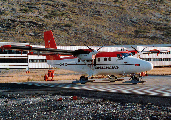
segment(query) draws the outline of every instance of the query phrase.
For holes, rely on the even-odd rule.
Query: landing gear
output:
[[[109,80],[106,81],[115,82],[117,79],[117,77],[113,75],[109,76],[108,74]]]
[[[84,83],[88,82],[88,77],[82,76],[80,78],[80,83],[82,84],[86,84]]]
[[[140,79],[141,78],[134,76],[130,76],[132,77],[128,80],[131,80],[132,83],[135,84],[139,83]]]
[[[147,81],[141,81],[142,78],[138,77],[137,77],[134,75],[130,77],[132,78],[128,79],[131,81],[126,81],[122,83],[133,83],[131,84],[143,83]]]
[[[125,79],[119,78],[117,76],[111,75],[109,76],[108,74],[109,80],[108,81],[112,82],[119,81],[123,81]]]
[[[81,75],[80,80],[73,81],[72,83],[79,83],[84,84],[88,82],[88,77],[82,76]]]

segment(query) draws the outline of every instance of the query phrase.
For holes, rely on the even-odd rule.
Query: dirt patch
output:
[[[171,67],[167,67],[165,68],[154,68],[153,70],[149,71],[148,70],[148,74],[155,75],[171,75]]]
[[[47,74],[48,74],[48,69],[32,69],[31,68],[30,73],[26,73],[26,71],[25,70],[21,70],[15,69],[17,70],[2,70],[0,76],[0,83],[4,83],[17,82],[21,82],[38,81],[44,81],[44,75]],[[79,79],[80,76],[82,76],[78,73],[71,71],[59,69],[55,69],[55,71],[54,76],[55,74],[54,80],[66,80]]]

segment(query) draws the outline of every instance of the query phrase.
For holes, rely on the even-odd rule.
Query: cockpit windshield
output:
[[[124,57],[132,56],[132,53],[121,53],[122,57],[123,57],[126,58]]]

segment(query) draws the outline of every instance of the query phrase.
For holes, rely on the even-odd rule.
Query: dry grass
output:
[[[148,72],[148,74],[157,75],[171,75],[171,67],[167,67],[169,68],[155,68],[152,70]]]
[[[31,72],[30,73],[26,73],[25,70],[15,70],[17,71],[11,70],[7,70],[2,72],[0,78],[0,83],[4,83],[17,82],[21,82],[38,81],[44,81],[44,75],[48,73],[48,70],[46,69],[33,69],[29,71]],[[77,73],[72,71],[59,69],[55,69],[55,75],[54,80],[65,80],[80,79],[78,78],[82,75],[77,75]]]
[[[44,75],[48,73],[48,70],[46,69],[34,69],[30,70],[30,73],[26,73],[25,70],[6,70],[1,72],[0,79],[0,83],[6,83],[17,82],[21,82],[38,81],[44,81]],[[80,79],[78,78],[82,75],[76,72],[67,70],[59,69],[55,69],[55,75],[54,80],[71,80]],[[148,72],[148,74],[157,75],[171,75],[171,68],[154,68],[154,69]]]

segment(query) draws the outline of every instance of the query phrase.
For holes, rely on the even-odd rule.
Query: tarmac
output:
[[[16,83],[19,84],[24,84],[38,86],[46,86],[51,88],[55,88],[55,87],[67,89],[84,90],[94,91],[109,92],[113,93],[132,94],[145,95],[154,96],[158,96],[171,97],[171,76],[167,75],[169,76],[148,76],[143,78],[143,82],[144,81],[146,82],[142,84],[143,83],[136,84],[138,85],[127,83],[123,83],[123,81],[118,81],[114,82],[104,81],[104,79],[95,79],[95,81],[93,82],[89,82],[85,84],[71,84],[73,83],[71,82],[75,80],[65,80],[51,81],[46,81],[34,82]],[[127,81],[130,79],[127,77],[126,76],[125,81]]]

